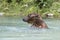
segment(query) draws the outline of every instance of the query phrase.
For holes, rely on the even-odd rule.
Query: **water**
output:
[[[44,20],[47,24],[49,28],[50,29],[44,29],[32,28],[30,27],[31,25],[22,21],[23,20],[19,17],[0,17],[0,40],[60,40],[60,19],[44,19]]]

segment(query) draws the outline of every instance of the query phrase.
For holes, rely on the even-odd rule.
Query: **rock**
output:
[[[3,16],[4,14],[5,13],[0,13],[0,16]]]
[[[46,16],[46,17],[50,18],[54,18],[53,17],[54,14],[50,13],[47,13]]]

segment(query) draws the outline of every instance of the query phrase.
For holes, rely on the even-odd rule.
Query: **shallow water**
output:
[[[30,27],[31,25],[22,21],[23,20],[19,17],[0,17],[0,40],[60,40],[60,19],[44,19],[44,20],[47,24],[49,28],[50,29],[41,29],[35,28],[31,27],[33,28]]]

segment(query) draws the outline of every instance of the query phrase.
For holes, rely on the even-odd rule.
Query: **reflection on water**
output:
[[[60,33],[60,19],[44,19],[50,29],[43,29],[33,28],[29,27],[32,25],[26,23],[21,20],[21,18],[17,17],[0,17],[0,40],[60,40],[60,35],[59,37]]]

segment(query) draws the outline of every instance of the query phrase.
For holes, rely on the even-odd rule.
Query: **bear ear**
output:
[[[35,17],[35,15],[31,15],[30,17]]]
[[[37,14],[36,17],[42,20],[42,18],[40,14]]]
[[[41,15],[37,14],[34,16],[39,18],[40,16]]]
[[[35,17],[37,15],[34,13],[30,13],[32,14],[28,14],[28,17]]]

